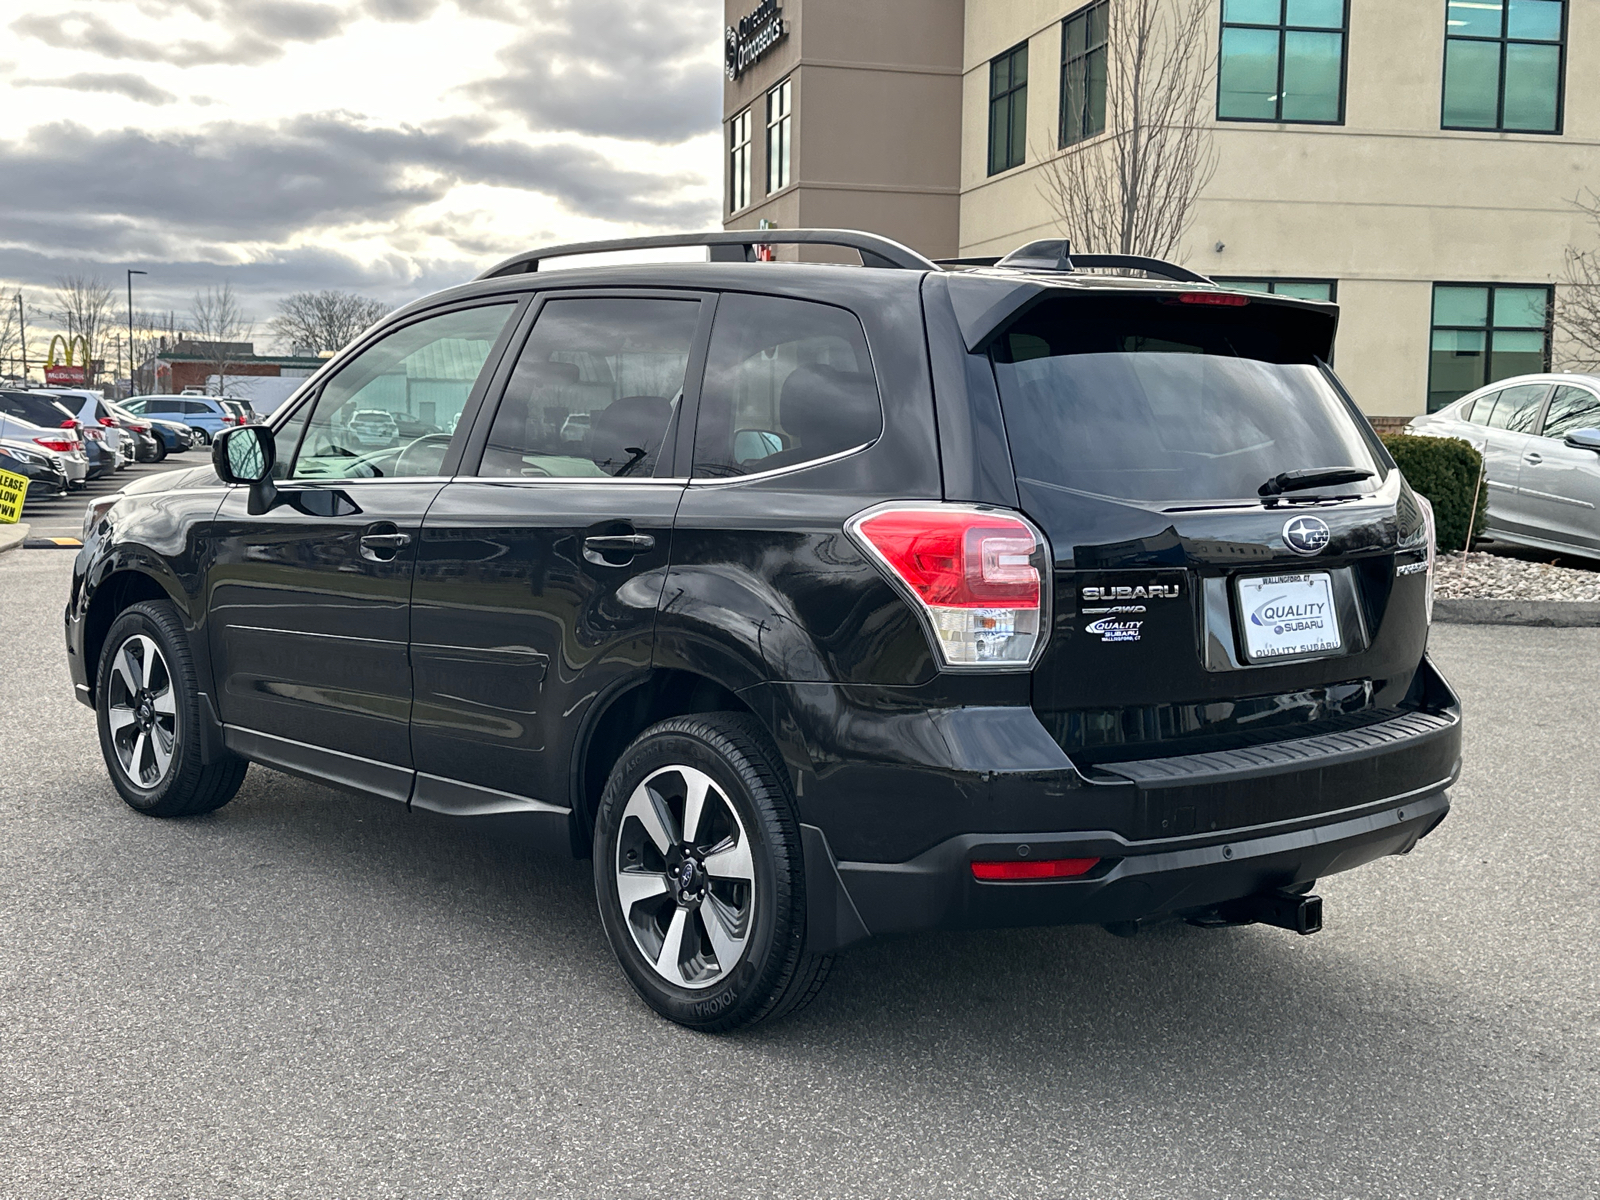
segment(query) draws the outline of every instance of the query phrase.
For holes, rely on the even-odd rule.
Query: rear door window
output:
[[[701,478],[723,478],[793,466],[856,449],[876,440],[883,428],[881,405],[862,324],[851,312],[833,306],[778,297],[726,294],[720,299],[713,327],[695,436],[694,475]]]
[[[1549,389],[1547,383],[1511,386],[1500,392],[1492,413],[1483,424],[1490,428],[1496,428],[1516,433],[1530,433],[1535,429],[1543,401]]]
[[[1385,473],[1366,432],[1317,361],[1317,336],[1326,336],[1321,316],[1288,310],[1253,312],[1255,306],[1182,311],[1190,306],[1154,299],[1096,297],[1093,303],[1062,301],[1039,305],[1001,335],[991,351],[1017,476],[1055,491],[1131,501],[1258,500],[1260,486],[1283,471],[1347,466],[1371,474],[1364,483],[1329,485],[1337,495],[1370,491]]]
[[[673,418],[680,403],[701,309],[699,300],[598,297],[549,300],[542,308],[517,363],[493,423],[478,475],[522,478],[652,477]]]
[[[1600,428],[1600,396],[1584,388],[1563,384],[1555,389],[1544,421],[1543,432],[1545,437],[1562,438],[1574,430]]]

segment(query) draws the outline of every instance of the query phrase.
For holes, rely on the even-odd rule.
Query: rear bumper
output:
[[[865,937],[932,930],[1138,921],[1197,914],[1254,894],[1307,883],[1388,855],[1407,853],[1445,818],[1460,765],[1461,727],[1459,703],[1446,682],[1425,661],[1420,678],[1428,705],[1364,726],[1226,751],[1175,756],[1062,771],[990,769],[986,789],[967,788],[981,803],[970,807],[966,831],[948,829],[910,858],[869,862],[844,850],[873,803],[857,796],[854,821],[815,821],[806,845],[812,943],[817,949],[838,948]],[[971,871],[976,860],[1096,859],[1096,865],[1082,877],[1034,882],[979,882]],[[1014,758],[1020,737],[988,741]],[[938,812],[935,786],[923,787],[927,812]]]
[[[1027,843],[980,834],[954,838],[903,864],[838,863],[836,875],[861,928],[856,937],[939,930],[1144,921],[1211,909],[1224,902],[1329,876],[1389,855],[1407,853],[1446,817],[1450,804],[1443,787],[1307,827],[1196,845],[1193,838],[1131,844],[1113,834],[1031,834]],[[1085,877],[1045,882],[996,883],[974,880],[970,865],[975,859],[1016,859],[1022,846],[1036,859],[1097,857],[1102,862]],[[852,939],[832,936],[836,945]],[[835,913],[832,929],[841,928]]]

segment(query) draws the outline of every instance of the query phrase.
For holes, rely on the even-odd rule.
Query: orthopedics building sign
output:
[[[777,0],[764,0],[753,12],[739,19],[736,25],[727,27],[725,35],[725,62],[727,77],[735,81],[787,35],[788,30],[782,14],[782,9]]]

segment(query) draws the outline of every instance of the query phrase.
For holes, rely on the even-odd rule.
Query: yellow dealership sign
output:
[[[15,523],[19,521],[29,483],[27,478],[0,470],[0,523]]]

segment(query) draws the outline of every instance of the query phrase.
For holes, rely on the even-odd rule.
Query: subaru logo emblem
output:
[[[1301,555],[1314,555],[1320,553],[1329,543],[1331,535],[1328,525],[1320,519],[1312,516],[1297,516],[1287,521],[1282,530],[1283,541],[1290,550]]]

